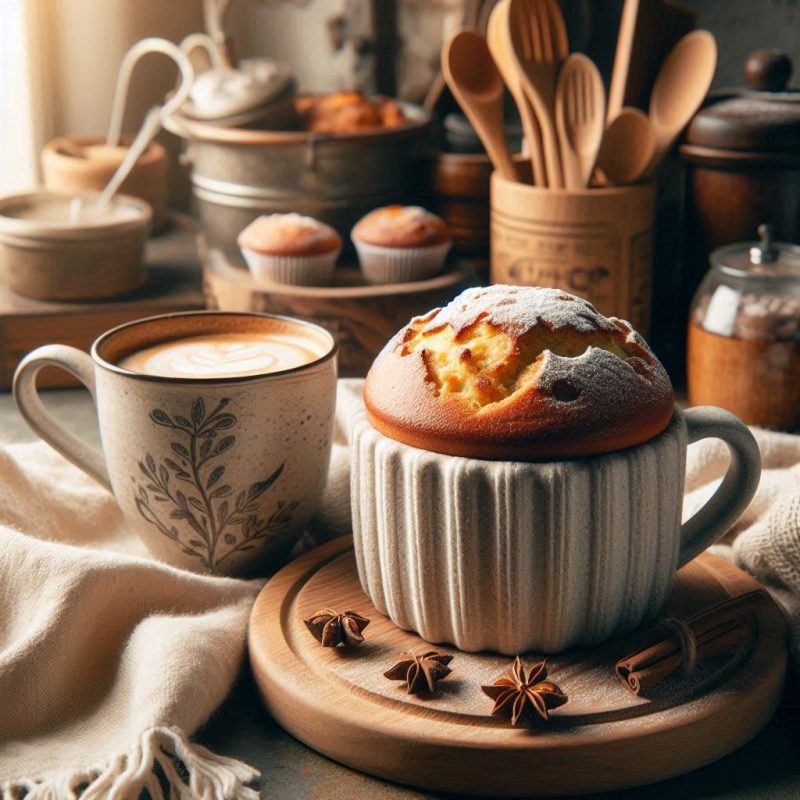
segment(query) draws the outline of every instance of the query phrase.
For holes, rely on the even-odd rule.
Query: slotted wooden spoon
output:
[[[605,93],[602,79],[597,68],[590,58],[576,52],[567,58],[559,73],[555,98],[555,117],[566,189],[584,188],[588,185],[602,140],[605,123]]]
[[[446,43],[442,51],[442,71],[449,88],[480,138],[495,168],[502,176],[510,180],[517,180],[517,174],[509,153],[505,136],[503,110],[503,82],[483,37],[475,29],[463,29],[452,36]]]
[[[555,0],[508,0],[508,29],[511,45],[510,56],[517,69],[522,88],[536,115],[541,130],[548,185],[554,188],[563,188],[564,180],[554,122],[554,105],[557,76],[562,63],[568,55],[568,42],[563,18]]]

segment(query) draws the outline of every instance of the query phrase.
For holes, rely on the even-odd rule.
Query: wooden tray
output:
[[[220,250],[212,249],[203,254],[202,247],[204,287],[208,307],[229,311],[259,311],[300,317],[316,322],[332,332],[339,342],[339,377],[364,377],[376,356],[391,337],[412,318],[447,303],[472,281],[472,274],[468,269],[454,268],[428,280],[395,284],[365,285],[358,268],[336,267],[334,286],[324,287],[278,285],[268,288],[256,283],[248,270],[231,263]]]
[[[168,231],[149,240],[146,247],[145,258],[148,268],[148,281],[138,290],[123,297],[95,302],[49,302],[22,297],[0,282],[0,389],[10,389],[16,367],[22,357],[35,348],[48,343],[63,343],[86,351],[100,333],[125,322],[157,314],[204,308],[200,265],[197,253],[193,223],[186,217],[177,215],[172,218]],[[40,373],[38,383],[41,388],[50,388],[79,385],[66,371],[47,368]]]
[[[453,654],[452,674],[439,684],[440,692],[428,699],[406,694],[403,684],[385,679],[381,674],[396,662],[399,652],[431,649],[415,634],[400,630],[375,610],[358,585],[351,537],[343,537],[309,552],[280,571],[264,587],[253,608],[249,632],[250,657],[256,681],[269,711],[286,730],[311,747],[341,763],[387,779],[434,790],[495,796],[579,794],[641,785],[693,770],[734,750],[756,734],[772,716],[781,696],[787,660],[785,624],[773,601],[764,602],[758,612],[758,634],[752,650],[705,661],[692,677],[677,676],[646,698],[631,694],[614,675],[613,664],[631,648],[630,635],[589,651],[548,658],[548,672],[571,700],[552,714],[550,721],[529,729],[511,728],[507,721],[489,716],[493,703],[479,689],[510,667],[511,659],[491,653],[467,654],[445,646],[436,649]],[[725,598],[759,588],[754,580],[722,558],[705,553],[678,573],[668,611],[678,618]],[[371,618],[363,645],[350,651],[322,649],[301,620],[323,607],[354,610]]]

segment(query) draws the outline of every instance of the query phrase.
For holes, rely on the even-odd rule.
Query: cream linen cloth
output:
[[[762,474],[758,491],[745,513],[719,544],[710,549],[728,558],[758,579],[784,609],[789,623],[791,653],[795,668],[800,668],[800,436],[752,428],[762,456]],[[688,452],[684,507],[685,519],[703,504],[719,484],[728,463],[727,448],[720,440],[708,439],[689,446]]]
[[[250,800],[259,794],[245,785],[258,776],[257,771],[238,761],[219,757],[187,739],[220,705],[236,680],[244,655],[248,614],[262,582],[206,577],[178,570],[150,559],[139,539],[127,529],[111,495],[42,442],[0,446],[0,797],[15,798],[27,791],[26,800],[58,800],[75,797],[76,788],[88,785],[80,796],[85,800],[136,798],[146,788],[154,800],[162,798],[156,764],[170,785],[169,797],[214,800]],[[341,383],[331,477],[316,527],[322,539],[349,530],[349,471],[345,433],[353,402],[361,402],[359,381]]]
[[[258,773],[240,762],[217,756],[187,739],[223,700],[236,679],[244,653],[247,619],[260,583],[193,575],[150,560],[138,539],[127,530],[111,496],[45,444],[13,444],[0,449],[0,787],[3,798],[17,797],[19,789],[27,790],[26,800],[60,800],[74,797],[75,788],[88,785],[81,798],[137,798],[143,787],[157,800],[163,795],[154,770],[158,763],[175,798],[201,797],[210,800],[249,800],[258,794],[246,786]],[[756,431],[766,468],[757,497],[720,549],[763,581],[778,597],[790,615],[795,660],[800,653],[800,437]],[[348,431],[361,401],[361,381],[340,381],[331,474],[320,514],[310,528],[317,542],[350,530]],[[726,448],[714,439],[690,446],[687,467],[686,513],[699,506],[716,486],[727,464]],[[175,758],[186,768],[177,771]]]

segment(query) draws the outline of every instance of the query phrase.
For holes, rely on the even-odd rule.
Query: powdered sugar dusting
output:
[[[459,331],[469,327],[481,319],[504,329],[510,334],[520,335],[541,324],[552,330],[571,327],[581,333],[600,331],[614,332],[623,324],[629,332],[630,326],[612,318],[606,318],[588,301],[560,290],[550,288],[506,285],[497,285],[467,289],[431,318],[423,329],[423,334],[449,324],[454,330]]]
[[[241,232],[239,239],[241,245],[265,248],[275,241],[284,239],[288,236],[295,237],[301,234],[305,244],[310,248],[321,245],[329,241],[332,235],[336,235],[334,230],[329,226],[313,218],[295,213],[280,214],[277,213],[258,217]]]
[[[603,409],[610,419],[620,410],[630,406],[632,388],[639,381],[646,381],[651,392],[657,396],[672,393],[672,386],[669,377],[659,362],[654,359],[652,365],[634,355],[624,360],[612,353],[601,348],[590,346],[583,354],[575,358],[563,357],[546,351],[537,379],[538,387],[550,405],[568,409],[577,420],[584,416],[588,407]],[[571,402],[557,391],[558,386],[572,387],[576,402]]]
[[[419,206],[406,206],[397,210],[395,218],[398,225],[420,225],[425,224],[433,220],[438,222],[438,218],[430,212]]]
[[[500,328],[506,335],[520,339],[538,329],[544,332],[541,367],[537,370],[535,382],[549,406],[560,407],[563,413],[580,419],[592,405],[613,417],[619,409],[631,406],[631,390],[636,386],[658,396],[672,396],[672,386],[668,375],[642,338],[624,321],[603,315],[587,300],[553,288],[500,285],[467,289],[447,306],[413,321],[400,338],[405,341],[411,331],[421,335],[420,342],[448,327],[456,334],[464,334],[478,324],[489,324]],[[568,343],[563,349],[553,335],[563,330]],[[505,399],[505,393],[479,405],[487,409],[497,400]],[[472,391],[471,375],[457,389]],[[584,349],[575,353],[574,336],[577,332]],[[430,366],[427,370],[431,379],[438,368]],[[526,385],[524,381],[512,389],[512,394]],[[535,350],[528,353],[528,360],[538,356]],[[404,354],[412,352],[417,346],[413,345]],[[523,362],[519,374],[525,375]],[[446,391],[448,386],[442,385],[439,390]]]

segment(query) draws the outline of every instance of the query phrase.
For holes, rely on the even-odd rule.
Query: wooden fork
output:
[[[565,25],[556,0],[509,0],[508,25],[511,44],[511,58],[515,62],[522,88],[536,115],[541,132],[549,187],[562,189],[565,184],[554,123],[555,91],[558,72],[569,51]]]

